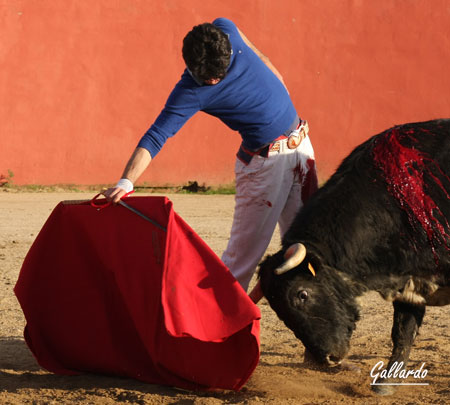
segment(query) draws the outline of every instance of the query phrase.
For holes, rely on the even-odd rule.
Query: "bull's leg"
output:
[[[407,303],[394,301],[394,322],[392,330],[393,351],[386,369],[391,370],[396,369],[398,372],[405,367],[408,361],[411,348],[423,319],[425,312],[425,306],[420,306]],[[374,391],[381,395],[390,395],[395,391],[394,386],[388,385],[372,385]],[[379,384],[387,384],[395,382],[392,378],[385,378],[375,381]]]
[[[392,331],[393,350],[389,364],[403,362],[405,366],[409,358],[411,348],[422,322],[425,312],[425,306],[411,305],[413,304],[398,302],[394,302],[394,323]]]

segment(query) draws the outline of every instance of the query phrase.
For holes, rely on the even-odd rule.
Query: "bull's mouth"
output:
[[[325,359],[326,364],[330,367],[334,367],[339,366],[342,362],[342,358],[339,358],[330,354],[326,356]]]
[[[343,361],[343,357],[338,357],[334,355],[330,354],[319,356],[315,355],[307,349],[305,351],[304,361],[309,364],[315,367],[324,368],[338,367]]]

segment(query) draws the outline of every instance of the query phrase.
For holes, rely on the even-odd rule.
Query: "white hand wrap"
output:
[[[119,180],[116,186],[117,187],[119,187],[123,189],[128,193],[132,191],[134,187],[132,182],[129,179],[123,178]]]

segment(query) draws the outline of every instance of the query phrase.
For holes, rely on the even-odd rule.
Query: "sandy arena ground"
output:
[[[241,392],[218,392],[212,393],[188,392],[126,379],[92,375],[69,377],[54,375],[39,367],[23,339],[24,318],[13,291],[24,257],[45,221],[58,202],[64,200],[91,199],[93,194],[31,193],[4,192],[0,188],[0,404],[176,404],[180,405],[195,404],[337,404],[450,404],[450,355],[449,322],[450,307],[428,308],[422,328],[412,352],[408,369],[418,369],[424,361],[428,373],[426,380],[427,386],[403,386],[391,397],[378,397],[370,392],[370,370],[381,360],[386,360],[391,350],[390,334],[392,313],[391,306],[374,293],[364,295],[362,318],[353,337],[348,360],[360,369],[360,373],[353,371],[318,371],[303,365],[303,346],[277,318],[264,299],[259,305],[262,313],[261,328],[261,358],[256,370]],[[234,196],[173,194],[169,196],[176,210],[218,255],[225,249],[231,225]],[[277,251],[279,238],[275,236],[269,248],[269,253]]]

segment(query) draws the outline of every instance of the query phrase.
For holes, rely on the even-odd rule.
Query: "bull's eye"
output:
[[[299,299],[303,302],[307,300],[308,298],[308,292],[306,290],[302,290],[300,291],[299,291],[297,295]]]

